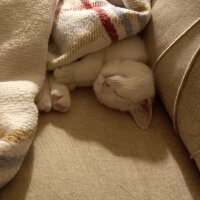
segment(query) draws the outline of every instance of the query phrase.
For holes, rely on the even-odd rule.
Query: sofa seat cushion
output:
[[[175,199],[188,200],[199,199],[200,195],[199,184],[200,186],[200,178],[198,170],[193,161],[189,159],[188,154],[180,139],[173,131],[172,123],[162,106],[159,100],[156,100],[153,112],[153,120],[150,128],[145,131],[139,130],[129,114],[112,110],[104,106],[97,101],[91,89],[81,89],[73,92],[72,97],[72,109],[67,113],[60,113],[52,112],[48,114],[41,114],[39,121],[39,125],[35,141],[28,154],[21,169],[13,181],[12,181],[0,191],[0,200],[53,200],[57,199],[62,200],[126,200],[166,200]]]

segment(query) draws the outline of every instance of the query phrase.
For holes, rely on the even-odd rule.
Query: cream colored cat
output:
[[[50,87],[46,86],[48,81],[45,82],[44,88],[39,96],[38,105],[39,110],[47,111],[51,110],[51,108],[62,112],[68,110],[70,106],[70,96],[67,87],[71,90],[77,87],[89,86],[93,86],[94,91],[99,101],[110,108],[117,109],[123,111],[129,111],[135,120],[138,126],[145,130],[150,125],[152,114],[152,102],[155,94],[154,79],[152,72],[145,63],[146,63],[147,59],[144,43],[138,36],[136,36],[120,41],[100,51],[87,55],[81,59],[70,64],[57,69],[54,72],[55,81],[52,76],[50,79]],[[44,99],[49,99],[46,105]],[[65,87],[62,83],[68,85]],[[51,101],[52,106],[49,107]]]
[[[43,87],[40,92],[36,98],[36,103],[39,110],[40,111],[46,112],[50,112],[52,109],[60,112],[64,112],[68,111],[71,105],[71,101],[69,91],[67,87],[63,84],[62,83],[58,83],[55,79],[51,74],[47,74],[46,79],[44,83]]]

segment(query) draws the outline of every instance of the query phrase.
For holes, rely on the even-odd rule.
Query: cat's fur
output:
[[[44,83],[44,85],[37,97],[36,100],[37,106],[40,111],[47,112],[51,111],[52,109],[60,112],[64,112],[68,111],[71,105],[71,101],[69,91],[67,87],[63,84],[62,83],[58,83],[55,79],[51,74],[47,74],[46,79]]]
[[[66,87],[65,92],[61,83],[66,84],[70,90],[74,89],[75,87],[92,86],[99,101],[110,108],[117,109],[123,111],[129,111],[140,128],[146,129],[150,125],[152,114],[152,103],[155,92],[153,74],[146,64],[147,58],[144,44],[138,36],[133,37],[120,41],[100,51],[87,55],[81,59],[70,64],[62,67],[54,71],[54,76],[56,80],[53,80],[53,77],[50,77],[50,91],[48,91],[47,83],[46,82],[42,91],[44,93],[46,88],[46,94],[39,94],[38,106],[39,110],[50,111],[49,102],[44,106],[45,99],[51,99],[52,108],[59,111],[66,111],[70,106],[70,100],[69,93]],[[49,95],[49,97],[45,96]]]

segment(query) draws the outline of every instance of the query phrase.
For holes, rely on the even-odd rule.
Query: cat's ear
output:
[[[136,104],[133,109],[130,110],[131,115],[132,115],[135,120],[136,124],[142,129],[143,129],[143,130],[148,128],[151,122],[152,116],[152,100],[150,99],[146,99]]]

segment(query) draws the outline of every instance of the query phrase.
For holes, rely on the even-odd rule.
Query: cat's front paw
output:
[[[36,100],[36,104],[39,111],[44,112],[50,112],[52,108],[52,103],[50,93],[50,87],[48,81],[49,80],[45,80],[44,84],[42,88],[37,96],[35,102]]]
[[[39,94],[36,100],[36,104],[39,111],[44,112],[50,112],[52,108],[52,104],[51,100],[50,95],[46,94]]]
[[[74,78],[75,80],[74,75],[75,77],[74,72],[74,71],[70,66],[67,66],[59,68],[54,71],[54,76],[57,81],[61,83],[68,84],[74,82]]]
[[[67,90],[64,93],[63,90],[61,94],[59,90],[52,90],[51,92],[52,106],[54,110],[61,112],[67,112],[69,109],[71,105],[71,102],[69,94]]]

